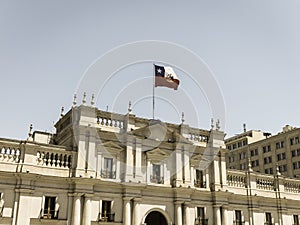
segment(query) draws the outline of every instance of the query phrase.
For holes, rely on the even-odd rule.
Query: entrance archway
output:
[[[147,216],[145,220],[145,224],[148,225],[167,225],[167,221],[164,215],[161,213],[157,211],[153,211],[151,212],[147,215]]]

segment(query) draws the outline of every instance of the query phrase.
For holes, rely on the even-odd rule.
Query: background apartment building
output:
[[[253,170],[261,173],[270,174],[274,174],[277,168],[277,166],[282,175],[290,177],[300,177],[300,144],[299,140],[300,134],[300,129],[286,125],[281,132],[275,135],[255,130],[245,131],[241,134],[229,138],[225,141],[228,152],[226,159],[227,165],[229,169],[246,170],[250,164]]]

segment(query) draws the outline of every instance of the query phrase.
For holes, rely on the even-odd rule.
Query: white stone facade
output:
[[[278,173],[274,176],[259,174],[250,169],[243,171],[226,170],[224,132],[217,130],[204,130],[192,128],[185,124],[177,125],[139,118],[132,114],[122,115],[101,111],[96,108],[82,105],[75,106],[56,123],[57,132],[53,135],[41,132],[35,132],[25,141],[0,139],[0,224],[19,225],[59,224],[64,225],[93,225],[97,224],[118,225],[193,225],[197,224],[218,225],[230,225],[234,224],[257,225],[269,224],[286,225],[298,224],[300,211],[300,181],[283,177]]]

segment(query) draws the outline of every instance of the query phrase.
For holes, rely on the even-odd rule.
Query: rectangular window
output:
[[[295,157],[297,154],[296,150],[293,150],[292,153],[292,157]]]
[[[152,170],[152,174],[150,178],[152,183],[156,183],[161,184],[163,183],[163,177],[161,175],[161,165],[159,164],[153,164]]]
[[[267,225],[271,225],[272,223],[272,216],[270,212],[266,212],[265,215],[266,219],[266,223],[265,224]]]
[[[276,144],[276,149],[279,149],[280,147],[280,143],[278,141]]]
[[[293,165],[293,169],[297,169],[297,162],[294,162]]]
[[[284,141],[281,141],[280,146],[282,148],[284,148]]]
[[[242,147],[242,142],[238,142],[238,148]]]
[[[242,214],[241,210],[235,210],[235,223],[233,224],[238,225],[242,225],[243,224],[242,219]]]
[[[111,179],[115,178],[115,173],[113,171],[113,159],[111,158],[104,158],[104,163],[101,175],[101,177],[105,178],[109,178]]]
[[[254,150],[251,150],[250,155],[251,153],[251,157],[254,156]]]
[[[196,172],[196,176],[195,185],[196,187],[205,188],[206,185],[205,184],[203,177],[203,172],[202,170],[198,170],[197,168]]]
[[[290,145],[294,145],[294,138],[290,138]]]
[[[258,155],[258,149],[255,149],[255,155]]]
[[[266,153],[266,146],[263,146],[263,153]]]
[[[245,147],[248,143],[247,140],[243,140],[243,144]]]
[[[297,137],[299,136],[295,137],[295,144],[298,144],[299,142],[299,137]]]
[[[294,224],[293,222],[294,225],[299,225],[299,219],[298,215],[293,215],[293,220]]]
[[[236,144],[237,143],[233,144],[233,149],[236,149]]]
[[[111,212],[112,202],[113,201],[104,201],[103,199],[102,204],[101,217],[101,221],[106,222],[113,222],[114,220],[114,213]]]
[[[55,211],[56,197],[49,196],[45,196],[44,208],[43,213],[43,218],[50,219],[56,219],[57,217],[57,212]]]
[[[197,216],[195,222],[196,225],[207,225],[208,223],[208,219],[205,219],[205,211],[204,207],[197,207]]]

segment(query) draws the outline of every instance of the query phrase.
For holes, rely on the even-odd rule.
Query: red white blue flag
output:
[[[177,90],[180,82],[177,76],[172,68],[167,66],[160,66],[154,65],[155,75],[155,87],[161,86],[164,87],[173,88],[171,89]]]

